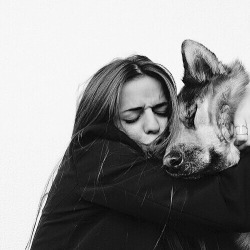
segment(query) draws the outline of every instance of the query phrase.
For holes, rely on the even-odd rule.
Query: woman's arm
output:
[[[243,99],[240,103],[235,114],[234,118],[234,122],[236,133],[236,139],[235,143],[238,147],[241,150],[245,148],[250,145],[250,114],[249,110],[250,104],[250,85],[249,83],[246,87],[246,91],[245,95]]]
[[[85,133],[81,142],[81,147],[76,146],[73,153],[75,164],[77,170],[78,182],[82,190],[82,196],[84,199],[111,209],[162,225],[166,224],[172,228],[179,230],[189,231],[190,229],[198,231],[204,229],[231,231],[250,231],[250,154],[245,153],[237,166],[227,170],[220,174],[193,181],[188,180],[174,179],[166,174],[162,165],[162,161],[154,159],[147,160],[140,154],[131,140],[125,137],[123,133],[114,128],[110,129],[105,128],[108,137],[97,140],[87,148],[82,148],[84,141],[91,142],[92,138],[96,137],[95,133],[99,134],[103,128],[96,128]]]

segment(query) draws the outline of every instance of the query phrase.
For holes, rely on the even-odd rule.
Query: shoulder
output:
[[[72,140],[71,144],[71,152],[73,157],[73,161],[77,162],[84,156],[90,156],[93,161],[99,160],[103,158],[109,151],[109,156],[112,155],[112,159],[122,157],[123,155],[132,157],[133,155],[137,157],[145,155],[139,145],[116,127],[114,125],[100,124],[97,125],[93,125],[88,127],[80,133]]]
[[[113,126],[103,126],[99,125],[97,126],[93,126],[84,131],[79,139],[75,141],[72,154],[77,173],[79,183],[94,182],[97,178],[100,183],[105,184],[115,183],[121,179],[125,179],[141,174],[142,170],[144,172],[160,166],[163,162],[158,159],[148,159],[140,147],[125,134]]]

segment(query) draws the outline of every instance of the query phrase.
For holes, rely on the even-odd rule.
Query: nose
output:
[[[183,161],[183,157],[181,152],[177,151],[173,151],[164,156],[164,164],[166,167],[167,172],[174,174],[177,174],[181,169],[181,165]]]
[[[160,129],[160,125],[151,108],[149,108],[145,110],[145,117],[144,126],[144,130],[146,134],[155,134],[159,133]]]

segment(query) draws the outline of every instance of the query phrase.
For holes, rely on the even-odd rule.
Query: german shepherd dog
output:
[[[233,119],[238,106],[244,95],[249,80],[249,76],[241,63],[237,60],[228,65],[222,64],[213,53],[200,43],[190,40],[185,40],[182,45],[182,55],[184,67],[183,87],[178,95],[179,111],[179,116],[178,133],[167,149],[163,161],[167,171],[171,175],[175,177],[188,178],[199,178],[205,175],[221,171],[237,164],[240,158],[240,152],[234,144],[236,137],[236,129],[234,128]],[[250,233],[240,234],[238,241],[243,249],[250,249]]]

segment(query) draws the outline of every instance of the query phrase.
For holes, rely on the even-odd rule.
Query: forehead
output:
[[[122,88],[120,96],[120,108],[124,110],[124,109],[133,107],[134,106],[149,106],[157,104],[159,101],[163,101],[166,100],[162,86],[162,85],[159,81],[154,78],[147,76],[143,76],[130,81],[125,83],[123,87]]]

